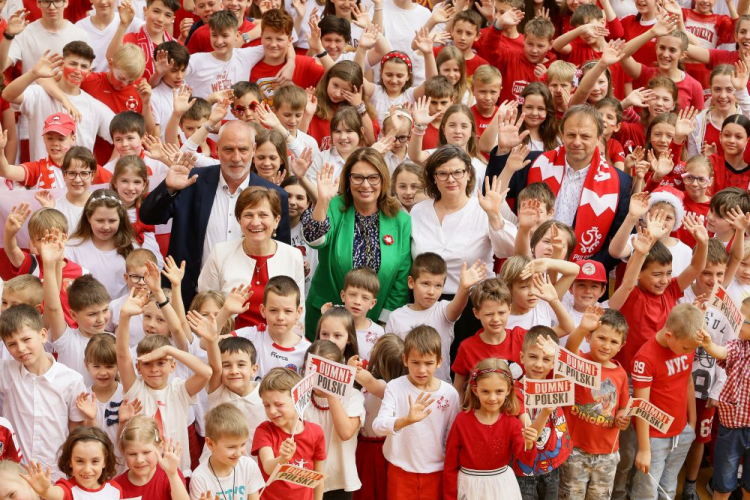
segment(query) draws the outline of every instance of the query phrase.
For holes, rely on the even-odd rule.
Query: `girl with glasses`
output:
[[[380,286],[376,304],[367,315],[371,320],[386,322],[390,311],[405,305],[408,297],[407,277],[411,264],[411,222],[408,215],[400,210],[401,205],[391,192],[391,178],[383,156],[373,148],[359,148],[348,157],[340,177],[336,176],[334,165],[324,165],[318,174],[317,185],[318,201],[314,208],[306,210],[302,215],[302,234],[310,246],[318,250],[318,264],[312,279],[311,290],[316,291],[308,296],[306,303],[305,330],[310,336],[314,335],[322,307],[327,301],[340,305],[345,274],[353,268],[367,266],[378,274]]]
[[[685,171],[682,175],[682,180],[685,192],[684,205],[686,215],[693,213],[704,225],[709,211],[713,181],[713,167],[709,159],[701,155],[697,155],[692,157],[685,165]],[[695,240],[687,230],[681,227],[673,234],[684,243],[691,248],[695,246]]]

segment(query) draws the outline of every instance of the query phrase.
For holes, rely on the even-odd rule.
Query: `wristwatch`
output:
[[[251,39],[249,33],[245,32],[246,33],[242,33],[241,35],[245,43],[250,43]]]
[[[168,305],[170,302],[169,298],[167,297],[164,302],[156,304],[159,309],[161,309]]]

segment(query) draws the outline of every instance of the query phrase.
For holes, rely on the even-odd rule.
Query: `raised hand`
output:
[[[171,189],[177,191],[184,189],[194,184],[198,178],[197,174],[190,176],[192,170],[195,164],[197,157],[191,153],[182,153],[170,167],[167,173],[165,181],[166,186]]]
[[[537,272],[532,278],[532,284],[534,289],[532,293],[538,298],[547,302],[552,302],[559,299],[556,289],[553,284],[550,282],[549,277]]]
[[[49,50],[47,50],[34,65],[31,71],[38,78],[53,78],[60,74],[63,63],[63,59],[60,55]]]
[[[609,35],[609,30],[605,27],[601,25],[596,22],[591,22],[582,26],[583,35],[593,38],[605,37]]]
[[[639,107],[643,108],[648,106],[648,105],[655,97],[653,90],[642,87],[633,90],[625,99],[631,106]]]
[[[549,335],[545,337],[543,335],[539,335],[536,339],[536,346],[542,351],[545,356],[555,356],[558,348],[558,345]]]
[[[685,137],[689,136],[695,129],[697,125],[696,118],[701,111],[691,107],[687,109],[682,109],[679,111],[678,118],[675,125],[675,135]]]
[[[41,244],[39,250],[42,261],[48,263],[59,262],[64,259],[64,251],[67,235],[63,235],[61,231],[55,227],[49,230],[45,230],[45,234],[41,241]]]
[[[191,98],[192,88],[185,84],[184,84],[179,87],[172,88],[173,98],[173,109],[175,114],[181,116],[185,114],[192,106],[196,102],[196,98]]]
[[[644,180],[646,174],[651,168],[651,164],[647,161],[638,161],[632,169],[632,174],[635,179]],[[627,169],[627,156],[626,158],[626,171]]]
[[[185,274],[186,263],[184,260],[178,267],[172,256],[167,256],[164,262],[164,268],[160,273],[169,280],[172,286],[180,286]]]
[[[51,192],[47,190],[37,190],[34,195],[35,200],[44,208],[54,208],[56,205],[56,200],[52,196]]]
[[[380,34],[380,30],[378,26],[371,23],[363,32],[360,36],[358,48],[361,48],[365,50],[370,50],[376,45],[378,38]]]
[[[311,116],[314,115],[317,109],[317,102],[318,104],[317,98],[315,95],[315,88],[307,88],[306,91],[307,97],[307,101],[304,114],[307,116]]]
[[[657,21],[655,25],[651,28],[652,33],[657,37],[665,36],[672,32],[676,30],[679,23],[676,15],[665,13],[657,16]]]
[[[40,462],[35,462],[32,460],[29,464],[25,466],[27,474],[21,474],[21,476],[39,496],[44,496],[52,485],[51,476],[51,469],[47,466],[46,471]]]
[[[513,108],[509,113],[505,114],[497,113],[498,127],[498,150],[509,150],[520,144],[531,133],[528,130],[519,132],[525,118],[525,113],[518,116],[518,112],[517,108]]]
[[[368,10],[364,9],[361,10],[359,6],[355,3],[351,3],[351,8],[352,24],[353,24],[363,29],[365,29],[371,25],[372,23]]]
[[[245,313],[249,308],[249,301],[253,294],[252,287],[251,285],[233,287],[225,299],[223,309],[233,315]]]
[[[650,198],[650,194],[646,192],[642,192],[632,195],[631,198],[628,214],[634,218],[639,219],[646,215],[650,207],[649,202]]]
[[[151,293],[154,294],[160,291],[161,287],[160,272],[157,265],[150,261],[146,261],[145,265],[146,271],[144,275],[144,279],[146,286]]]
[[[445,3],[441,3],[433,9],[431,17],[432,21],[437,24],[446,23],[452,19],[456,12],[455,8]]]
[[[604,309],[597,305],[588,306],[582,317],[579,327],[585,330],[590,332],[596,330],[600,325],[600,318],[604,313]]]
[[[528,145],[520,143],[512,148],[506,162],[506,168],[509,168],[513,173],[521,170],[531,163],[531,160],[526,159],[531,150]]]
[[[333,198],[338,194],[339,186],[339,178],[334,176],[335,167],[332,165],[327,163],[323,165],[317,177],[317,184],[318,202],[327,206]]]
[[[644,255],[648,253],[651,248],[656,240],[650,233],[648,229],[639,227],[637,229],[637,237],[632,243],[633,248],[635,253],[636,252]]]
[[[172,346],[161,346],[156,349],[137,358],[139,362],[145,363],[156,360],[161,359],[166,359],[171,361],[173,359],[170,353],[173,348]]]
[[[209,342],[218,341],[219,337],[218,330],[215,320],[210,319],[205,317],[196,311],[194,310],[189,310],[186,316],[187,321],[192,331],[201,338]]]
[[[496,19],[495,24],[499,27],[504,28],[502,27],[516,26],[523,20],[524,16],[524,12],[518,9],[513,8],[503,13],[499,11],[496,12]]]
[[[16,235],[20,230],[25,222],[31,214],[30,205],[26,203],[22,203],[19,205],[13,207],[6,218],[5,231],[11,235]]]
[[[744,214],[741,208],[738,204],[737,206],[733,207],[726,211],[725,217],[736,230],[740,230],[744,233],[750,225],[750,213]]]
[[[157,453],[157,458],[159,466],[163,469],[167,476],[171,476],[177,473],[182,452],[182,446],[177,442],[170,438],[166,438],[164,442],[162,453]]]
[[[535,227],[540,223],[541,217],[541,202],[536,199],[529,199],[522,201],[521,206],[518,212],[518,227],[529,230]]]
[[[143,406],[139,399],[131,400],[124,399],[118,411],[118,415],[120,423],[124,424],[131,420],[135,416],[139,414],[142,410]]]
[[[734,74],[732,76],[731,81],[732,85],[736,91],[740,91],[748,88],[748,82],[750,78],[750,70],[747,64],[742,60],[740,60],[734,64],[735,68]]]
[[[363,103],[362,88],[352,85],[352,91],[349,91],[342,89],[341,94],[348,103],[353,107],[357,108]]]
[[[230,106],[230,102],[229,98],[224,98],[216,103],[212,108],[209,118],[208,122],[215,125],[220,123],[226,116],[229,110]]]
[[[429,28],[423,27],[419,30],[415,31],[415,35],[414,42],[416,49],[423,53],[427,53],[433,51],[433,42],[430,37]]]
[[[600,61],[608,67],[609,67],[617,63],[625,57],[624,46],[626,41],[622,40],[613,40],[608,42],[600,57]]]
[[[666,220],[666,215],[665,211],[661,209],[656,209],[658,210],[651,211],[646,214],[646,227],[653,238],[658,240],[667,235],[668,231]]]
[[[706,227],[700,222],[694,213],[688,213],[683,219],[683,226],[693,237],[698,243],[707,244],[709,237]]]
[[[84,392],[79,394],[76,400],[76,406],[79,411],[83,414],[86,419],[91,420],[95,420],[97,413],[97,406],[95,400],[96,396],[93,392],[89,395],[88,393]]]
[[[567,256],[568,245],[569,243],[566,234],[559,229],[557,225],[551,225],[551,241],[553,250],[552,253],[552,259],[558,259],[565,260]]]
[[[710,143],[704,142],[702,147],[701,150],[701,154],[704,156],[709,157],[714,155],[717,154],[717,147],[715,143]]]
[[[300,156],[295,156],[291,153],[290,169],[295,176],[299,178],[304,178],[307,172],[312,164],[313,156],[312,148],[306,147]]]
[[[276,114],[270,108],[267,103],[262,103],[256,108],[256,112],[258,117],[259,122],[267,129],[273,129],[282,125]]]
[[[6,32],[8,35],[15,36],[21,33],[27,27],[29,23],[28,16],[30,13],[24,9],[20,9],[13,13],[8,20],[8,23],[6,28]]]
[[[395,143],[395,135],[393,135],[397,129],[394,128],[389,134],[382,138],[371,146],[371,147],[377,151],[382,155],[384,155],[388,152],[391,151]]]
[[[151,99],[152,95],[152,88],[146,79],[139,79],[135,84],[135,88],[144,107],[150,104]]]
[[[412,424],[423,420],[431,413],[431,409],[428,408],[436,399],[431,398],[430,394],[422,392],[414,401],[411,396],[408,396],[410,408],[407,417],[407,421]]]
[[[478,199],[480,206],[490,218],[498,218],[502,219],[500,212],[503,201],[504,202],[508,192],[508,189],[503,187],[502,184],[497,176],[493,177],[491,185],[489,176],[486,176],[484,180],[485,188],[483,194],[480,190],[478,194]]]
[[[160,75],[164,75],[170,71],[174,66],[174,62],[169,60],[168,56],[168,52],[165,50],[159,50],[155,52],[154,67],[154,72]]]
[[[121,0],[117,8],[120,18],[120,24],[125,27],[129,27],[133,20],[135,16],[135,10],[130,0]]]
[[[437,118],[438,114],[431,115],[429,111],[431,100],[431,98],[424,96],[420,97],[412,109],[412,116],[414,124],[420,126],[426,126],[433,122]]]
[[[148,290],[133,288],[130,292],[128,299],[126,299],[121,308],[121,314],[124,314],[130,317],[139,315],[143,313],[143,308],[149,300]]]
[[[486,277],[487,270],[485,265],[481,260],[477,260],[471,267],[467,267],[467,263],[463,261],[459,279],[459,286],[468,289],[480,282]]]
[[[548,269],[549,260],[545,259],[533,259],[522,269],[520,277],[521,280],[526,280],[533,277],[536,274],[541,274],[545,273]]]

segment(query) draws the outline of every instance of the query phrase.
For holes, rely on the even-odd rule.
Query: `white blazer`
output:
[[[242,247],[244,238],[218,243],[211,251],[210,255],[200,274],[198,281],[198,292],[210,290],[219,291],[226,296],[235,287],[249,284],[255,270],[256,261],[247,255]],[[300,250],[290,245],[277,241],[277,251],[267,262],[269,279],[276,276],[288,276],[295,280],[300,290],[301,296],[301,305],[305,300],[305,288],[303,256]]]

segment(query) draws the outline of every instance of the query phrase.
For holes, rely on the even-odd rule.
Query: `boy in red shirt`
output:
[[[524,52],[508,51],[497,52],[488,62],[499,69],[502,74],[508,75],[509,79],[501,90],[500,101],[511,100],[518,100],[523,90],[529,83],[540,80],[547,71],[547,67],[552,60],[547,56],[552,46],[555,30],[554,25],[548,19],[537,17],[527,23],[524,30]],[[504,18],[511,18],[515,11],[509,11],[494,24],[487,37],[490,44],[499,44],[501,36],[501,22],[507,22]]]
[[[174,22],[175,14],[180,8],[180,0],[147,0],[144,12],[145,25],[137,32],[125,34],[133,19],[135,12],[130,0],[123,0],[117,8],[120,15],[120,23],[107,51],[107,57],[112,58],[119,47],[123,44],[131,43],[138,46],[143,50],[146,62],[144,76],[152,87],[159,83],[160,77],[156,78],[154,53],[156,46],[173,39],[168,29]]]
[[[660,495],[659,490],[664,491],[669,498],[674,498],[676,491],[678,474],[684,462],[695,435],[694,427],[696,422],[694,387],[691,374],[695,350],[700,345],[703,338],[702,326],[704,322],[704,313],[692,304],[679,304],[673,308],[664,327],[640,349],[633,360],[632,377],[634,391],[633,396],[647,401],[673,416],[674,420],[665,433],[651,427],[641,418],[635,419],[638,444],[638,450],[635,460],[637,471],[633,480],[632,499],[653,499]]]
[[[524,43],[524,38],[523,34],[519,33],[517,22],[513,24],[506,24],[502,29],[499,40],[495,40],[495,44],[489,44],[489,33],[497,28],[493,25],[483,28],[480,32],[480,36],[474,45],[478,55],[486,60],[493,60],[497,52],[510,50],[519,52],[523,51]],[[495,10],[494,16],[497,20],[509,11],[514,11],[511,15],[515,19],[519,13],[525,10],[525,4],[524,0],[495,0],[494,4]]]
[[[481,35],[480,31],[483,24],[483,20],[480,14],[473,10],[466,10],[457,13],[453,19],[452,25],[449,32],[454,46],[459,49],[464,57],[466,65],[466,75],[470,82],[477,68],[488,63],[485,59],[477,55],[472,48]],[[434,53],[436,57],[443,47],[434,47]]]
[[[474,314],[480,321],[483,327],[476,334],[462,341],[459,345],[457,354],[451,368],[455,375],[453,384],[459,394],[459,399],[463,401],[464,393],[469,376],[475,365],[483,359],[490,357],[506,360],[511,367],[514,377],[519,377],[522,371],[519,366],[521,349],[526,330],[520,327],[506,329],[511,305],[511,295],[507,286],[498,278],[491,278],[482,282],[473,289],[470,296],[472,301]]]
[[[472,84],[472,92],[477,102],[471,108],[475,120],[477,133],[478,140],[489,125],[498,109],[496,105],[500,95],[502,87],[502,76],[499,70],[488,64],[479,67],[474,73]]]
[[[280,9],[272,9],[265,12],[261,20],[261,41],[265,55],[264,59],[253,67],[250,73],[249,81],[257,83],[265,97],[265,101],[269,106],[273,106],[273,97],[275,89],[279,86],[277,75],[286,65],[288,48],[291,44],[294,21],[290,14]],[[296,54],[295,61],[296,66],[292,79],[293,83],[303,88],[315,87],[325,72],[324,68],[311,57]]]
[[[602,309],[597,306],[590,306],[584,314],[579,325],[567,339],[567,349],[585,359],[602,364],[601,387],[595,390],[578,385],[575,390],[575,405],[563,408],[569,428],[573,449],[569,458],[561,467],[561,488],[568,498],[608,498],[612,489],[619,460],[619,455],[617,446],[619,431],[628,427],[630,420],[622,415],[629,399],[627,373],[621,365],[612,359],[625,343],[629,326],[621,313],[612,309]],[[584,339],[590,344],[590,352],[580,352],[579,348]]]
[[[232,12],[238,21],[238,28],[239,32],[235,44],[235,48],[246,47],[253,45],[257,45],[258,33],[253,36],[252,32],[257,25],[247,19],[244,14],[250,4],[250,0],[234,0],[230,1],[224,0],[222,9]],[[209,23],[209,19],[211,15],[221,9],[217,9],[214,11],[207,10],[208,14],[201,18],[204,25],[197,29],[190,38],[187,47],[191,54],[202,52],[212,52],[214,48],[211,42]]]
[[[435,114],[435,119],[424,131],[424,135],[422,145],[423,150],[438,148],[439,142],[439,127],[445,112],[454,102],[455,98],[455,87],[443,76],[436,76],[426,80],[424,89],[425,97],[429,98],[429,112],[431,116]]]

